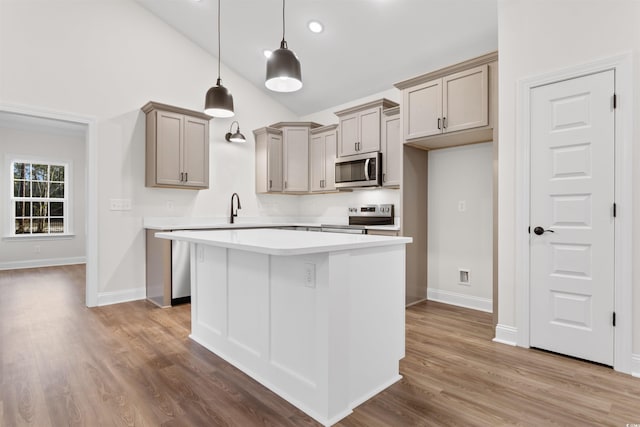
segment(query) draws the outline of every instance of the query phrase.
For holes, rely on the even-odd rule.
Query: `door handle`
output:
[[[354,145],[354,151],[358,151],[357,144],[359,143],[355,142]]]
[[[269,187],[271,190],[272,186],[272,180],[269,180]]]
[[[365,180],[368,181],[370,180],[369,170],[370,160],[372,159],[366,159],[364,169],[365,167]]]
[[[446,127],[446,117],[443,117],[443,129],[446,129],[447,125]]]
[[[440,131],[441,127],[441,118],[438,118],[437,121],[437,127]]]
[[[185,172],[185,182],[188,182],[188,174],[189,173]]]
[[[551,229],[546,229],[546,230],[542,227],[538,226],[534,228],[534,233],[537,235],[541,235],[547,232],[549,232],[554,233],[555,231]]]

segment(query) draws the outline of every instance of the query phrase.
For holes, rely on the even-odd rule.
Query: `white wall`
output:
[[[0,187],[0,217],[3,221],[0,225],[0,268],[14,268],[80,262],[84,262],[85,250],[85,138],[84,132],[41,127],[35,127],[22,123],[14,125],[7,122],[0,124],[0,177],[3,177]],[[70,214],[73,237],[52,240],[42,236],[36,240],[31,238],[19,240],[6,238],[10,232],[9,220],[11,207],[8,202],[10,187],[4,178],[11,175],[10,166],[11,156],[42,161],[61,161],[70,163],[71,179],[67,191],[71,191],[71,199]]]
[[[242,200],[241,217],[268,215],[294,216],[298,214],[298,204],[295,197],[277,196],[256,196],[254,189],[254,148],[251,130],[278,121],[299,119],[296,115],[270,99],[259,90],[224,66],[222,72],[224,84],[234,95],[236,118],[249,141],[245,144],[229,144],[223,139],[233,119],[215,119],[211,121],[210,161],[210,190],[195,191],[145,188],[144,183],[144,115],[139,109],[150,100],[202,111],[206,90],[215,83],[218,61],[131,0],[87,1],[60,0],[56,2],[1,0],[0,29],[0,102],[97,118],[98,196],[98,256],[99,292],[104,293],[143,288],[145,275],[144,240],[142,221],[143,216],[194,216],[227,218],[231,193],[238,192]],[[109,211],[110,198],[130,198],[134,206],[130,212]],[[166,207],[169,200],[175,208]]]
[[[299,207],[299,214],[311,221],[317,217],[323,217],[323,220],[334,223],[347,222],[347,208],[369,204],[394,204],[395,210],[396,222],[400,216],[400,191],[396,189],[367,189],[328,195],[308,195],[300,196]],[[326,125],[339,123],[335,112],[382,98],[386,98],[397,103],[401,103],[401,92],[394,88],[377,93],[311,114],[301,117],[300,121],[311,121]]]
[[[492,312],[492,256],[493,252],[492,205],[493,153],[492,142],[430,151],[428,155],[428,294],[430,299],[453,303]],[[462,285],[458,283],[458,272],[459,268],[470,270],[470,285]],[[463,213],[458,209],[461,202],[465,205]]]
[[[518,81],[525,78],[619,54],[626,51],[632,51],[634,60],[633,69],[634,93],[619,94],[629,105],[640,105],[640,71],[638,56],[640,45],[640,2],[632,0],[594,0],[577,2],[569,0],[541,0],[533,2],[526,0],[499,0],[499,50],[500,54],[499,113],[500,150],[499,155],[499,324],[517,328],[516,319],[517,307],[515,303],[515,234],[514,220],[516,212],[516,169],[515,144],[519,129],[516,125],[516,114],[520,107],[517,102],[517,91]],[[633,246],[633,265],[640,266],[640,168],[634,168],[633,209],[634,215]],[[633,275],[634,337],[633,350],[636,355],[640,352],[640,271],[636,269]],[[634,145],[633,164],[640,165],[640,151],[637,146],[640,131],[635,123],[633,134]]]

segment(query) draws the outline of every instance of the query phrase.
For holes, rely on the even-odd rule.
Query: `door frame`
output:
[[[85,138],[86,150],[85,154],[87,179],[85,192],[86,244],[86,265],[85,304],[89,307],[98,306],[98,219],[98,187],[97,182],[98,178],[97,135],[97,122],[94,117],[84,116],[38,108],[29,106],[0,103],[0,112],[24,115],[39,118],[43,118],[71,122],[86,126]]]
[[[630,51],[618,55],[546,73],[523,79],[518,82],[518,90],[516,126],[520,131],[516,133],[516,215],[515,219],[516,241],[515,274],[517,346],[530,347],[530,306],[529,235],[525,231],[530,224],[530,129],[530,93],[535,88],[541,86],[608,70],[615,70],[615,92],[618,96],[615,120],[615,192],[614,196],[618,208],[615,222],[614,303],[617,323],[614,329],[614,370],[630,374],[632,370],[632,189],[633,84],[632,75],[632,55]]]

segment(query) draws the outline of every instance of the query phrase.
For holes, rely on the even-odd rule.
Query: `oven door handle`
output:
[[[366,158],[364,169],[365,167],[365,180],[368,181],[370,180],[369,170],[370,162],[371,159],[369,157],[367,160]]]

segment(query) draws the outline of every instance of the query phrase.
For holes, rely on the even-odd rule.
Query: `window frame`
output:
[[[73,169],[71,160],[25,156],[14,156],[9,157],[6,163],[8,171],[8,216],[9,221],[8,228],[8,234],[4,237],[13,240],[45,240],[65,238],[69,238],[73,236],[73,221],[72,214],[73,210],[71,207],[73,201],[72,182],[72,173]],[[38,197],[18,197],[14,196],[14,163],[41,164],[48,165],[49,171],[51,166],[64,166],[64,181],[59,181],[64,183],[64,198]],[[30,202],[63,202],[63,231],[59,233],[51,233],[49,229],[47,233],[31,233],[16,234],[16,216],[15,203],[25,199]],[[46,218],[51,219],[50,210]],[[33,219],[32,214],[28,218]]]

